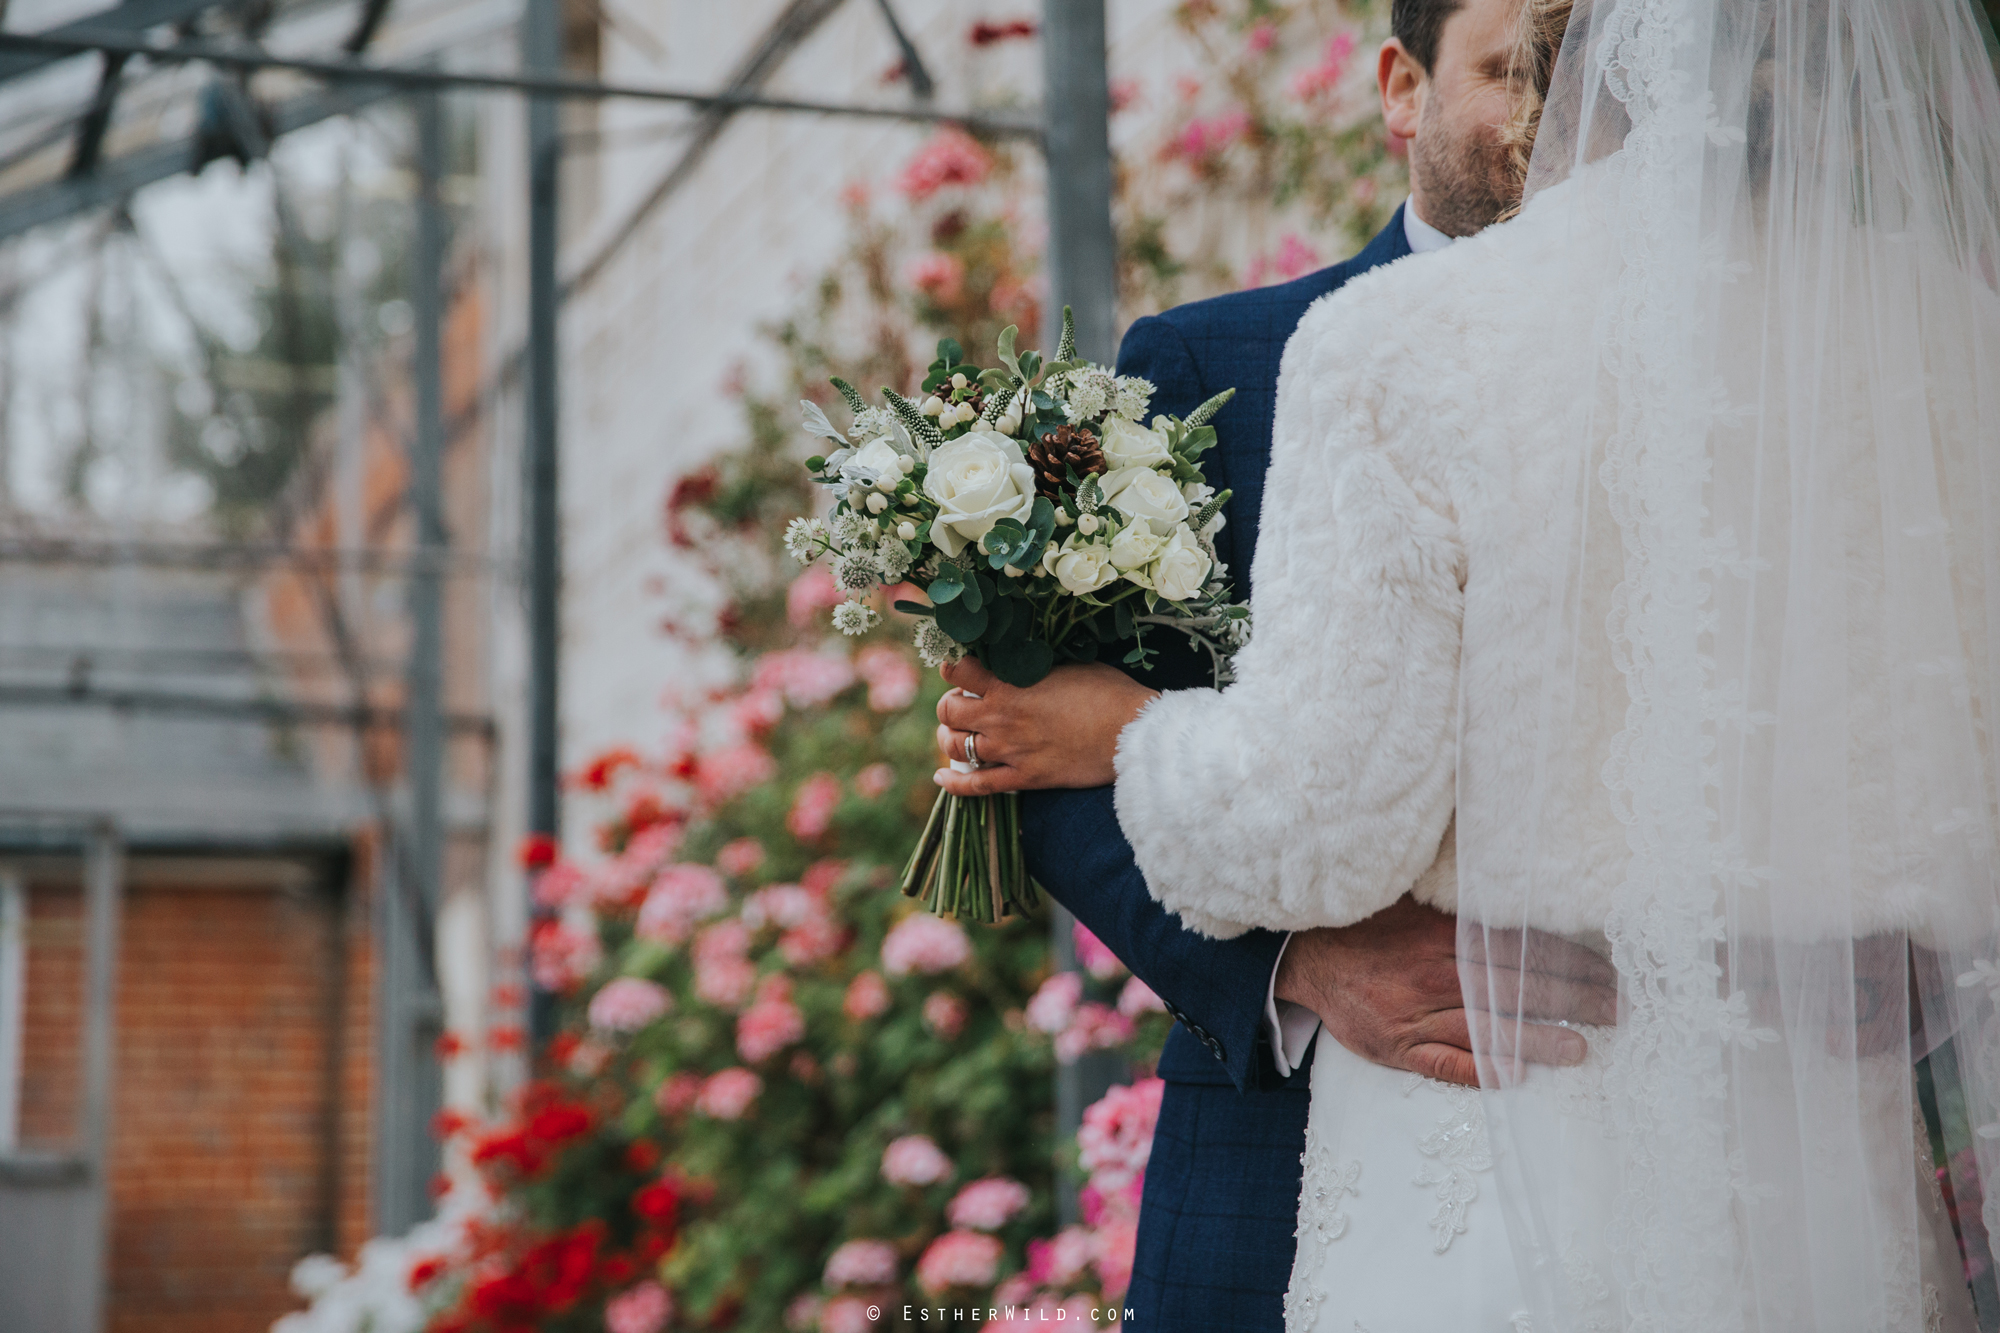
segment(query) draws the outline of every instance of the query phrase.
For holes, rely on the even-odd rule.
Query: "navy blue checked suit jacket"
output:
[[[1176,1020],[1158,1066],[1166,1092],[1145,1181],[1133,1278],[1126,1300],[1136,1333],[1283,1329],[1282,1299],[1291,1269],[1308,1099],[1306,1067],[1280,1081],[1271,1056],[1263,1003],[1284,936],[1261,929],[1221,942],[1187,931],[1151,897],[1115,816],[1112,789],[1030,792],[1023,801],[1024,842],[1032,875],[1163,999]],[[1154,383],[1153,410],[1183,417],[1215,392],[1234,386],[1237,395],[1214,420],[1220,442],[1203,460],[1210,485],[1234,490],[1216,544],[1241,598],[1247,598],[1273,427],[1278,372],[1283,349],[1309,304],[1363,272],[1409,255],[1401,212],[1353,259],[1283,285],[1236,293],[1182,306],[1132,324],[1122,343],[1117,370]],[[1151,638],[1162,659],[1144,678],[1159,689],[1209,684],[1205,658],[1161,631]]]

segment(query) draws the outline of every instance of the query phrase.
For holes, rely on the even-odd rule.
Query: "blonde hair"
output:
[[[1557,61],[1577,0],[1525,0],[1517,25],[1509,72],[1511,110],[1500,131],[1500,142],[1507,152],[1509,172],[1515,187],[1515,201],[1502,217],[1502,222],[1520,212],[1532,152]]]

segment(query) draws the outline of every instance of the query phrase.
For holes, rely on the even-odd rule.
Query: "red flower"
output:
[[[581,1042],[581,1038],[573,1032],[562,1032],[551,1038],[547,1047],[548,1060],[555,1066],[566,1066],[573,1057]]]
[[[968,33],[968,43],[976,47],[983,47],[1010,40],[1033,38],[1037,32],[1037,24],[1031,20],[993,21],[982,20],[975,23]]]
[[[496,1053],[517,1052],[523,1049],[525,1042],[525,1035],[523,1029],[517,1025],[497,1025],[488,1031],[488,1048]]]
[[[443,1258],[438,1256],[431,1256],[419,1260],[412,1267],[408,1275],[407,1283],[411,1291],[415,1292],[443,1274],[447,1266]]]
[[[632,1196],[632,1208],[635,1215],[657,1231],[671,1233],[677,1217],[680,1193],[672,1182],[662,1179],[641,1188]]]
[[[635,1140],[627,1147],[623,1159],[626,1169],[642,1176],[652,1171],[659,1163],[661,1152],[658,1146],[647,1140]]]
[[[432,1200],[440,1200],[449,1195],[453,1187],[453,1183],[449,1175],[443,1172],[434,1173],[427,1183],[427,1193]]]
[[[434,1115],[430,1126],[432,1134],[440,1140],[447,1140],[471,1127],[473,1121],[461,1111],[451,1108],[445,1108]]]
[[[557,859],[559,848],[556,839],[546,833],[537,833],[524,836],[517,845],[517,860],[523,868],[531,870],[546,868]]]
[[[464,1041],[456,1032],[445,1031],[434,1041],[434,1051],[437,1059],[448,1062],[463,1053],[466,1047]]]
[[[573,783],[586,791],[603,792],[610,787],[621,770],[628,767],[635,768],[641,766],[641,758],[632,748],[620,746],[607,751],[590,760],[572,779]]]

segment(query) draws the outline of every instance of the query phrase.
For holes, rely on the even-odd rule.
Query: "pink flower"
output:
[[[756,968],[746,959],[750,932],[741,920],[729,918],[705,928],[696,936],[693,948],[696,996],[705,1002],[726,1008],[737,1008],[747,999],[756,981]]]
[[[830,568],[822,563],[809,566],[789,585],[787,592],[787,619],[797,629],[809,629],[817,622],[820,615],[845,601],[845,595],[836,582]]]
[[[827,831],[841,797],[840,781],[831,774],[820,772],[806,779],[799,787],[786,821],[788,830],[802,841],[811,842],[823,836]]]
[[[677,864],[667,866],[654,880],[640,909],[634,928],[638,938],[675,945],[682,942],[697,923],[724,910],[729,902],[727,886],[715,870],[700,864]]]
[[[760,866],[766,858],[766,852],[762,844],[754,838],[746,836],[733,840],[722,847],[717,853],[715,859],[715,867],[726,875],[739,878],[750,874]]]
[[[591,1027],[611,1032],[630,1033],[643,1029],[672,1008],[672,997],[665,988],[650,980],[636,977],[620,977],[609,982],[594,995],[588,1006],[588,1019]]]
[[[570,904],[589,905],[589,880],[583,868],[573,861],[558,860],[536,877],[533,893],[536,906],[559,911]]]
[[[1143,86],[1137,78],[1126,77],[1111,80],[1109,88],[1109,109],[1114,115],[1129,109],[1138,103],[1143,94]]]
[[[1099,980],[1110,980],[1126,972],[1124,965],[1110,949],[1081,922],[1076,922],[1071,929],[1077,960],[1091,976]]]
[[[675,852],[683,839],[684,826],[675,819],[649,826],[630,838],[624,850],[615,861],[618,878],[628,886],[634,888],[648,881]]]
[[[956,1170],[952,1163],[929,1137],[922,1135],[909,1135],[894,1140],[885,1151],[882,1164],[882,1174],[893,1185],[926,1186],[947,1180]]]
[[[809,865],[800,879],[800,884],[811,893],[818,895],[829,894],[847,872],[847,862],[836,858],[824,858]]]
[[[977,1232],[954,1230],[940,1236],[930,1244],[918,1261],[916,1275],[918,1283],[925,1291],[933,1294],[955,1287],[985,1287],[993,1282],[1003,1250],[1002,1244],[997,1238]]]
[[[1342,31],[1331,39],[1319,63],[1298,73],[1291,82],[1290,89],[1293,95],[1301,100],[1310,101],[1323,97],[1337,88],[1347,69],[1356,48],[1356,39],[1352,31]]]
[[[882,1240],[858,1239],[846,1242],[836,1249],[828,1260],[823,1273],[823,1283],[827,1288],[836,1289],[846,1286],[867,1286],[891,1284],[897,1280],[899,1267],[897,1252],[891,1244]]]
[[[955,922],[921,912],[906,917],[889,931],[881,947],[881,960],[887,974],[900,976],[913,972],[935,974],[960,966],[971,958],[971,945],[965,930]]]
[[[1052,1035],[1061,1032],[1070,1025],[1082,995],[1083,980],[1077,973],[1061,972],[1050,976],[1039,988],[1025,1008],[1025,1020],[1031,1029]]]
[[[647,1281],[639,1284],[607,1302],[605,1309],[605,1323],[608,1333],[660,1333],[671,1315],[672,1305],[669,1293],[657,1282]]]
[[[907,274],[910,285],[939,302],[952,300],[960,294],[964,275],[964,265],[956,256],[946,253],[933,252],[920,257],[910,264]]]
[[[1319,268],[1322,262],[1318,251],[1295,234],[1287,232],[1281,239],[1278,253],[1274,261],[1275,268],[1280,277],[1289,281]]]
[[[655,1104],[664,1115],[674,1117],[684,1114],[694,1107],[703,1087],[704,1081],[701,1075],[688,1071],[682,1071],[671,1075],[661,1083],[655,1094]]]
[[[917,666],[904,652],[886,645],[878,644],[862,649],[855,661],[856,672],[868,683],[868,701],[872,709],[883,712],[898,711],[909,706],[917,695],[921,682]]]
[[[1056,1036],[1053,1045],[1058,1060],[1065,1064],[1073,1062],[1087,1051],[1114,1049],[1131,1041],[1135,1033],[1134,1024],[1130,1018],[1105,1005],[1093,1001],[1079,1005],[1069,1026]]]
[[[1246,39],[1246,48],[1250,53],[1261,54],[1267,52],[1271,47],[1277,34],[1276,26],[1268,21],[1259,23],[1252,28]]]
[[[740,696],[730,707],[730,717],[741,732],[755,736],[760,736],[774,727],[783,717],[785,702],[780,691],[769,689],[753,689]]]
[[[702,798],[709,806],[719,806],[776,775],[776,763],[759,745],[745,741],[701,756],[698,761],[695,781]]]
[[[956,1228],[990,1231],[1003,1226],[1029,1204],[1031,1195],[1025,1184],[1005,1177],[987,1177],[972,1183],[960,1190],[947,1207],[947,1221]]]
[[[697,1111],[712,1118],[729,1121],[738,1120],[745,1114],[762,1090],[762,1080],[751,1070],[731,1067],[709,1076],[703,1084],[694,1104]]]
[[[1128,979],[1117,1000],[1117,1009],[1119,1013],[1135,1019],[1141,1014],[1151,1012],[1166,1013],[1165,1004],[1158,995],[1136,976]]]
[[[1108,1301],[1115,1302],[1123,1295],[1130,1281],[1136,1248],[1136,1220],[1120,1218],[1109,1221],[1098,1229],[1095,1263],[1103,1289],[1103,1296]]]
[[[849,985],[843,1001],[843,1011],[851,1020],[860,1021],[875,1017],[888,1009],[891,998],[889,990],[879,973],[868,970],[858,974]]]
[[[1072,1225],[1061,1230],[1054,1238],[1047,1240],[1036,1239],[1028,1241],[1026,1274],[1037,1284],[1066,1285],[1072,1282],[1086,1270],[1095,1256],[1095,1241],[1092,1233],[1084,1227]]]
[[[962,130],[947,126],[931,136],[898,176],[897,186],[909,199],[922,201],[948,185],[975,185],[984,180],[992,166],[992,158],[985,149]]]
[[[741,1014],[737,1022],[736,1044],[739,1055],[747,1064],[759,1063],[802,1038],[805,1030],[802,1014],[785,993],[767,985],[757,1001]]]
[[[1164,1085],[1159,1078],[1147,1078],[1128,1086],[1112,1087],[1103,1098],[1085,1110],[1078,1136],[1079,1163],[1099,1189],[1107,1193],[1117,1190],[1144,1171],[1157,1122]]]
[[[1172,143],[1168,154],[1184,157],[1199,164],[1216,156],[1251,129],[1252,121],[1247,111],[1235,108],[1206,119],[1198,118],[1191,119]]]
[[[849,931],[824,913],[819,913],[784,931],[777,944],[780,955],[793,967],[804,967],[839,954],[848,942]]]
[[[966,1006],[957,996],[943,990],[931,993],[926,999],[922,1007],[922,1017],[927,1026],[947,1041],[955,1039],[962,1030],[967,1018]]]
[[[793,707],[812,707],[826,703],[856,682],[855,670],[845,657],[826,652],[793,649],[764,654],[759,658],[752,676],[752,689],[778,690]]]
[[[821,1333],[877,1333],[877,1319],[870,1316],[868,1312],[871,1307],[868,1298],[857,1296],[839,1296],[829,1301],[820,1314],[819,1327]]]
[[[1026,1273],[1017,1273],[1003,1280],[994,1290],[993,1302],[1000,1307],[1025,1305],[1033,1295],[1036,1284]]]
[[[752,931],[769,924],[783,928],[798,925],[815,915],[817,906],[814,896],[797,884],[772,885],[751,895],[745,900],[740,916]]]
[[[574,987],[594,970],[603,956],[596,931],[559,920],[539,923],[531,935],[531,969],[535,983],[546,990],[561,993]]]
[[[853,781],[858,793],[868,799],[876,799],[890,792],[896,786],[897,780],[894,768],[886,762],[877,762],[866,767],[857,773]]]

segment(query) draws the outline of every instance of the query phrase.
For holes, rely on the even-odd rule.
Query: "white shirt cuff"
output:
[[[1265,1016],[1269,1030],[1273,1059],[1280,1077],[1289,1077],[1300,1064],[1320,1026],[1319,1016],[1305,1006],[1289,1001],[1279,1002],[1275,996],[1275,983],[1278,970],[1292,937],[1289,932],[1274,963],[1267,989]]]

